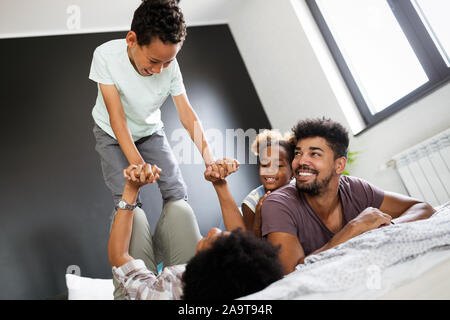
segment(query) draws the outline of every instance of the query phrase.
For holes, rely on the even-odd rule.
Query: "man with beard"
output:
[[[346,165],[346,159],[349,140],[347,131],[342,125],[329,119],[322,118],[299,121],[293,128],[292,142],[295,147],[295,156],[292,162],[292,168],[295,175],[295,181],[275,191],[264,201],[261,209],[262,221],[262,235],[276,246],[281,244],[280,259],[283,265],[285,274],[292,272],[297,264],[302,263],[305,257],[331,248],[369,230],[388,225],[429,218],[435,211],[429,204],[406,196],[382,190],[359,178],[341,175]]]

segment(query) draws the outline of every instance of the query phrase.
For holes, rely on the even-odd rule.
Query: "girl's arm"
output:
[[[222,213],[223,220],[227,231],[231,231],[240,228],[243,230],[247,230],[244,221],[244,220],[240,212],[228,187],[226,180],[218,178],[214,175],[214,172],[211,166],[208,166],[204,174],[206,180],[212,182],[218,197]],[[226,158],[224,162],[225,162],[231,167],[229,171],[235,172],[238,167],[238,162],[234,160],[230,161]]]
[[[244,221],[246,228],[247,231],[252,231],[253,229],[255,217],[255,214],[244,202],[241,206]]]

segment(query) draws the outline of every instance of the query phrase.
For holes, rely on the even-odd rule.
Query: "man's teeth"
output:
[[[307,172],[299,172],[298,174],[301,176],[309,176],[313,175],[313,173]]]
[[[267,178],[266,176],[265,180],[268,182],[275,182],[276,179],[274,178]]]

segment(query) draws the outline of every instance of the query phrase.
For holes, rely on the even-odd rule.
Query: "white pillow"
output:
[[[115,298],[113,296],[114,288],[112,279],[96,279],[85,277],[78,276],[73,274],[66,274],[66,283],[68,290],[68,300],[112,300]]]

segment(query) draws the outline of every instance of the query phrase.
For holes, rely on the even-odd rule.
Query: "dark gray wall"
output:
[[[93,51],[98,45],[111,39],[123,38],[126,33],[108,33],[0,40],[1,60],[0,104],[3,116],[1,130],[2,144],[0,162],[1,171],[0,188],[1,201],[0,246],[0,299],[37,299],[51,297],[66,291],[64,274],[68,265],[79,265],[83,277],[112,278],[106,253],[112,198],[104,183],[98,157],[94,149],[91,112],[97,94],[96,84],[87,79]],[[224,133],[226,128],[266,128],[270,126],[227,25],[189,28],[186,42],[178,57],[188,95],[194,108],[202,120],[205,129],[217,128]],[[190,203],[196,213],[202,234],[221,222],[219,205],[212,186],[203,179],[204,164],[182,164],[181,168],[188,187]],[[232,192],[237,202],[241,201],[247,192],[259,184],[257,166],[243,164],[238,173],[229,179]],[[143,188],[144,207],[153,230],[161,210],[162,203],[159,191],[155,184]],[[178,142],[170,140],[172,132],[181,127],[173,102],[168,98],[162,109],[167,135],[172,146]]]

